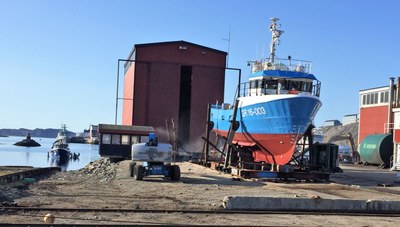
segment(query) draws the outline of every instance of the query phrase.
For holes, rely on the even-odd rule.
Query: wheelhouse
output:
[[[268,60],[248,62],[251,64],[252,73],[250,76],[249,82],[241,83],[240,88],[240,96],[258,96],[263,95],[286,94],[308,94],[320,97],[319,96],[321,83],[310,72],[311,66],[311,62],[302,60],[280,59],[276,58],[277,62],[273,64]]]

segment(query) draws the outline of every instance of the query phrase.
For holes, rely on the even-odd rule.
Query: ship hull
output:
[[[253,152],[254,161],[283,165],[288,163],[293,155],[297,142],[304,134],[312,122],[321,105],[318,97],[300,94],[298,95],[274,95],[268,96],[246,97],[239,98],[239,105],[236,119],[239,123],[239,127],[235,133],[233,139],[233,143],[242,146],[249,147]],[[225,110],[216,108],[211,108],[211,120],[215,125],[213,131],[222,136],[227,137],[227,135],[233,114],[233,109],[229,109]]]
[[[65,148],[52,148],[50,152],[52,160],[53,160],[58,164],[63,164],[69,161],[70,157],[70,153],[69,149]]]

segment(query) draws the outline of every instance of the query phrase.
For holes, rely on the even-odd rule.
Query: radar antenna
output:
[[[270,26],[270,30],[272,34],[271,44],[270,49],[270,62],[274,64],[276,46],[279,45],[279,38],[284,31],[282,30],[278,30],[278,29],[280,26],[280,24],[275,23],[280,19],[278,18],[270,18],[271,22]]]

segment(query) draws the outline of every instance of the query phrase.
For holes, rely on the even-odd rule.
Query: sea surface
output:
[[[54,161],[48,158],[48,152],[56,138],[47,138],[31,137],[42,146],[38,147],[28,147],[14,146],[13,144],[17,142],[22,141],[26,137],[19,137],[11,136],[9,137],[0,137],[0,166],[22,166],[45,167],[53,167],[58,165]],[[75,170],[80,169],[86,166],[87,164],[100,158],[99,153],[99,145],[69,143],[69,147],[72,153],[79,153],[80,155],[78,160],[71,160],[63,166],[59,166],[65,171],[70,170]]]

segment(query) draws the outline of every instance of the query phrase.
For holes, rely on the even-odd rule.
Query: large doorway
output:
[[[191,102],[191,98],[192,66],[181,66],[180,83],[180,88],[179,111],[179,116],[178,135],[178,139],[181,144],[189,143],[190,133],[190,116]]]

